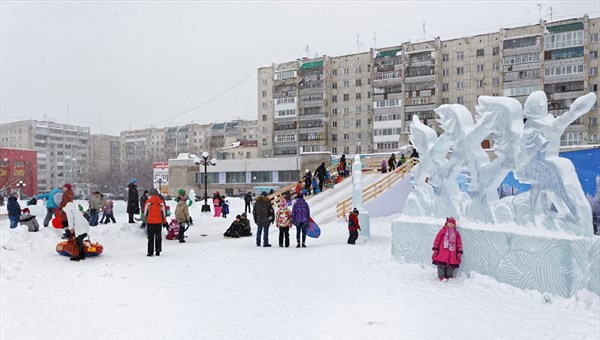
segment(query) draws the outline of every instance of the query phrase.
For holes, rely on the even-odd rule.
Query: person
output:
[[[401,155],[398,165],[399,166],[405,163],[406,163],[406,158],[404,154],[401,154]]]
[[[162,249],[162,234],[161,236],[162,227],[168,228],[168,224],[166,220],[166,213],[165,204],[163,200],[160,196],[157,189],[153,188],[150,193],[150,197],[146,201],[144,209],[144,216],[146,216],[147,230],[148,241],[147,250],[147,256],[152,257],[155,251],[156,256],[160,256]]]
[[[296,195],[302,194],[303,185],[301,179],[297,184],[295,190]]]
[[[220,217],[221,215],[221,207],[222,205],[221,196],[218,190],[213,196],[213,201],[214,213],[213,217]]]
[[[244,198],[245,206],[245,211],[243,212],[251,213],[252,211],[251,212],[252,195],[250,191],[249,191],[245,194]]]
[[[287,206],[287,200],[284,198],[282,198],[279,203],[279,207],[276,214],[276,225],[279,229],[279,247],[283,247],[285,243],[285,247],[289,247],[290,242],[289,239],[289,230],[291,226],[291,212]]]
[[[381,163],[381,171],[384,175],[387,171],[387,164],[386,160],[382,160]]]
[[[308,225],[310,218],[310,209],[308,205],[304,199],[301,193],[297,198],[297,199],[293,206],[292,211],[292,224],[296,225],[296,230],[297,248],[303,247],[304,248],[306,247],[305,243],[306,237],[306,229]]]
[[[100,199],[100,195],[99,191],[94,191],[90,197],[88,202],[90,218],[89,221],[90,226],[97,226],[98,224],[100,205],[101,204]]]
[[[227,217],[227,214],[229,214],[229,201],[224,197],[226,196],[222,196],[222,208],[221,206],[222,213],[222,217],[225,218]]]
[[[72,189],[72,185],[68,183],[67,183],[63,185],[62,190],[61,203],[60,203],[58,208],[60,212],[61,219],[62,225],[63,223],[63,228],[67,228],[69,227],[69,223],[66,212],[64,210],[65,206],[69,203],[73,202],[74,197],[74,193]],[[66,234],[62,236],[65,237],[69,237]]]
[[[312,181],[312,185],[313,193],[316,194],[320,193],[319,187],[318,185],[318,181],[316,176],[313,176]]]
[[[142,211],[143,212],[145,204],[148,198],[149,191],[148,190],[144,190],[142,195],[141,195],[139,199],[140,207],[140,211]],[[142,218],[142,223],[140,227],[140,228],[144,228],[146,225],[146,219],[144,218]]]
[[[47,228],[54,214],[55,217],[57,206],[60,202],[55,201],[55,195],[61,192],[61,188],[57,187],[45,194],[41,194],[37,196],[36,195],[37,199],[46,199],[46,215],[43,221],[43,226]]]
[[[419,158],[419,155],[416,149],[417,148],[413,148],[412,152],[410,156],[410,158]]]
[[[105,208],[106,210],[107,198],[103,195],[105,194],[99,194],[100,202],[100,210],[102,211],[102,215],[100,219],[99,224],[105,224],[106,215]]]
[[[39,224],[37,220],[35,215],[31,215],[30,211],[28,208],[24,208],[20,217],[19,216],[19,221],[21,225],[24,225],[28,227],[28,231],[31,232],[35,232],[39,231]]]
[[[2,205],[3,207],[5,203],[5,199],[4,196],[0,193],[0,208]]]
[[[240,223],[241,221],[243,227],[242,228],[241,232],[238,233],[240,237],[252,236],[251,227],[250,222],[247,217],[247,215],[245,212],[240,215]]]
[[[74,236],[77,246],[78,254],[73,254],[70,258],[71,261],[79,261],[85,259],[85,253],[83,243],[84,238],[88,235],[90,225],[81,212],[75,203],[72,201],[67,203],[63,209],[68,221],[68,227],[64,229],[68,237]]]
[[[306,194],[306,195],[310,195],[311,188],[312,184],[312,175],[309,169],[306,169],[305,174],[303,177],[305,185],[304,187]]]
[[[349,213],[348,223],[349,237],[347,243],[350,244],[355,244],[356,241],[358,237],[358,230],[360,230],[360,226],[358,217],[359,213],[358,209],[356,207]]]
[[[128,223],[132,224],[135,223],[134,218],[134,214],[140,214],[139,197],[138,198],[137,179],[133,177],[128,185],[128,198],[127,211],[129,218]]]
[[[326,171],[325,163],[323,161],[322,163],[315,171],[315,175],[318,179],[318,186],[320,191],[323,191],[323,185],[325,180],[326,174],[327,169]]]
[[[346,159],[345,155],[342,155],[340,159],[339,164],[337,170],[338,170],[338,174],[341,178],[345,177],[346,165]]]
[[[18,192],[12,192],[8,199],[7,206],[8,215],[10,223],[10,228],[13,229],[17,227],[18,225],[19,219],[21,215],[21,208],[19,203],[17,199],[18,197]]]
[[[263,191],[259,197],[257,198],[253,208],[253,215],[254,221],[257,225],[256,245],[261,247],[261,235],[264,230],[263,243],[263,247],[271,247],[268,240],[268,232],[270,224],[274,222],[274,211],[269,198],[268,197],[267,192]]]
[[[223,235],[226,237],[235,238],[239,238],[241,233],[244,228],[244,224],[241,220],[241,215],[236,215],[235,219],[230,226],[225,232]]]
[[[394,153],[393,152],[388,160],[389,173],[390,172],[392,172],[396,167],[396,157]]]
[[[114,204],[112,200],[113,199],[107,199],[104,208],[103,212],[104,216],[104,224],[108,224],[111,220],[113,222],[111,223],[116,223],[116,220],[114,216]]]
[[[456,220],[452,217],[448,217],[444,225],[437,234],[433,244],[433,248],[432,263],[437,266],[438,275],[439,281],[445,281],[453,278],[454,270],[459,267],[463,253],[461,237],[460,234],[456,228]]]
[[[184,234],[190,220],[189,209],[187,203],[187,198],[185,190],[181,189],[178,192],[177,203],[175,211],[175,218],[179,225],[179,229],[178,238],[180,243],[186,243]]]

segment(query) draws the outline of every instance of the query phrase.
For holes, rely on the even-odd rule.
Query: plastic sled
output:
[[[58,254],[65,256],[76,256],[79,254],[75,238],[72,235],[68,240],[60,241],[56,246],[56,250]],[[83,241],[84,251],[86,257],[95,256],[99,255],[103,253],[103,246],[97,242],[93,243],[88,239]]]

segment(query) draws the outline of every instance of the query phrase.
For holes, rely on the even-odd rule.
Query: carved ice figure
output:
[[[577,98],[572,104],[569,111],[556,118],[548,113],[546,94],[542,91],[535,91],[527,98],[524,108],[524,114],[527,119],[524,126],[523,142],[520,154],[520,161],[517,165],[516,177],[522,182],[532,184],[529,194],[529,205],[534,216],[538,216],[537,224],[552,229],[563,229],[578,235],[592,235],[592,216],[590,204],[585,197],[573,165],[571,161],[565,158],[559,157],[560,143],[560,137],[568,126],[574,121],[589,111],[596,101],[596,97],[593,93]]]
[[[467,157],[471,159],[471,163],[476,165],[476,170],[470,172],[471,177],[469,185],[469,189],[472,200],[465,205],[465,215],[470,216],[473,220],[485,222],[494,222],[494,215],[491,207],[499,198],[497,189],[508,173],[516,167],[518,150],[523,128],[521,104],[515,98],[480,96],[476,108],[477,114],[477,123],[465,139]],[[477,148],[489,134],[492,134],[496,158],[490,162],[487,156],[483,157]]]

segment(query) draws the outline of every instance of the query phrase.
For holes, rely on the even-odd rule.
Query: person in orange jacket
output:
[[[159,194],[157,189],[151,189],[151,195],[145,203],[144,212],[144,216],[146,216],[146,220],[148,239],[148,251],[147,256],[152,257],[155,251],[156,256],[160,256],[162,249],[161,245],[162,237],[161,232],[163,226],[167,228],[168,224],[166,220],[166,212],[165,203]]]

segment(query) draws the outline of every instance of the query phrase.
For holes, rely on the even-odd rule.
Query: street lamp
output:
[[[162,179],[160,176],[157,180],[158,182],[158,187],[159,193],[162,193],[161,189]]]
[[[25,183],[21,180],[19,180],[16,184],[17,187],[19,187],[19,196],[22,197],[23,195],[23,187],[27,186],[26,185],[26,183]]]
[[[216,159],[212,158],[209,162],[208,158],[210,154],[206,151],[202,153],[202,159],[197,158],[199,157],[195,157],[195,161],[194,159],[195,164],[202,165],[204,166],[204,203],[201,209],[201,212],[210,212],[210,207],[207,202],[208,197],[207,186],[207,166],[210,165],[216,165]]]

